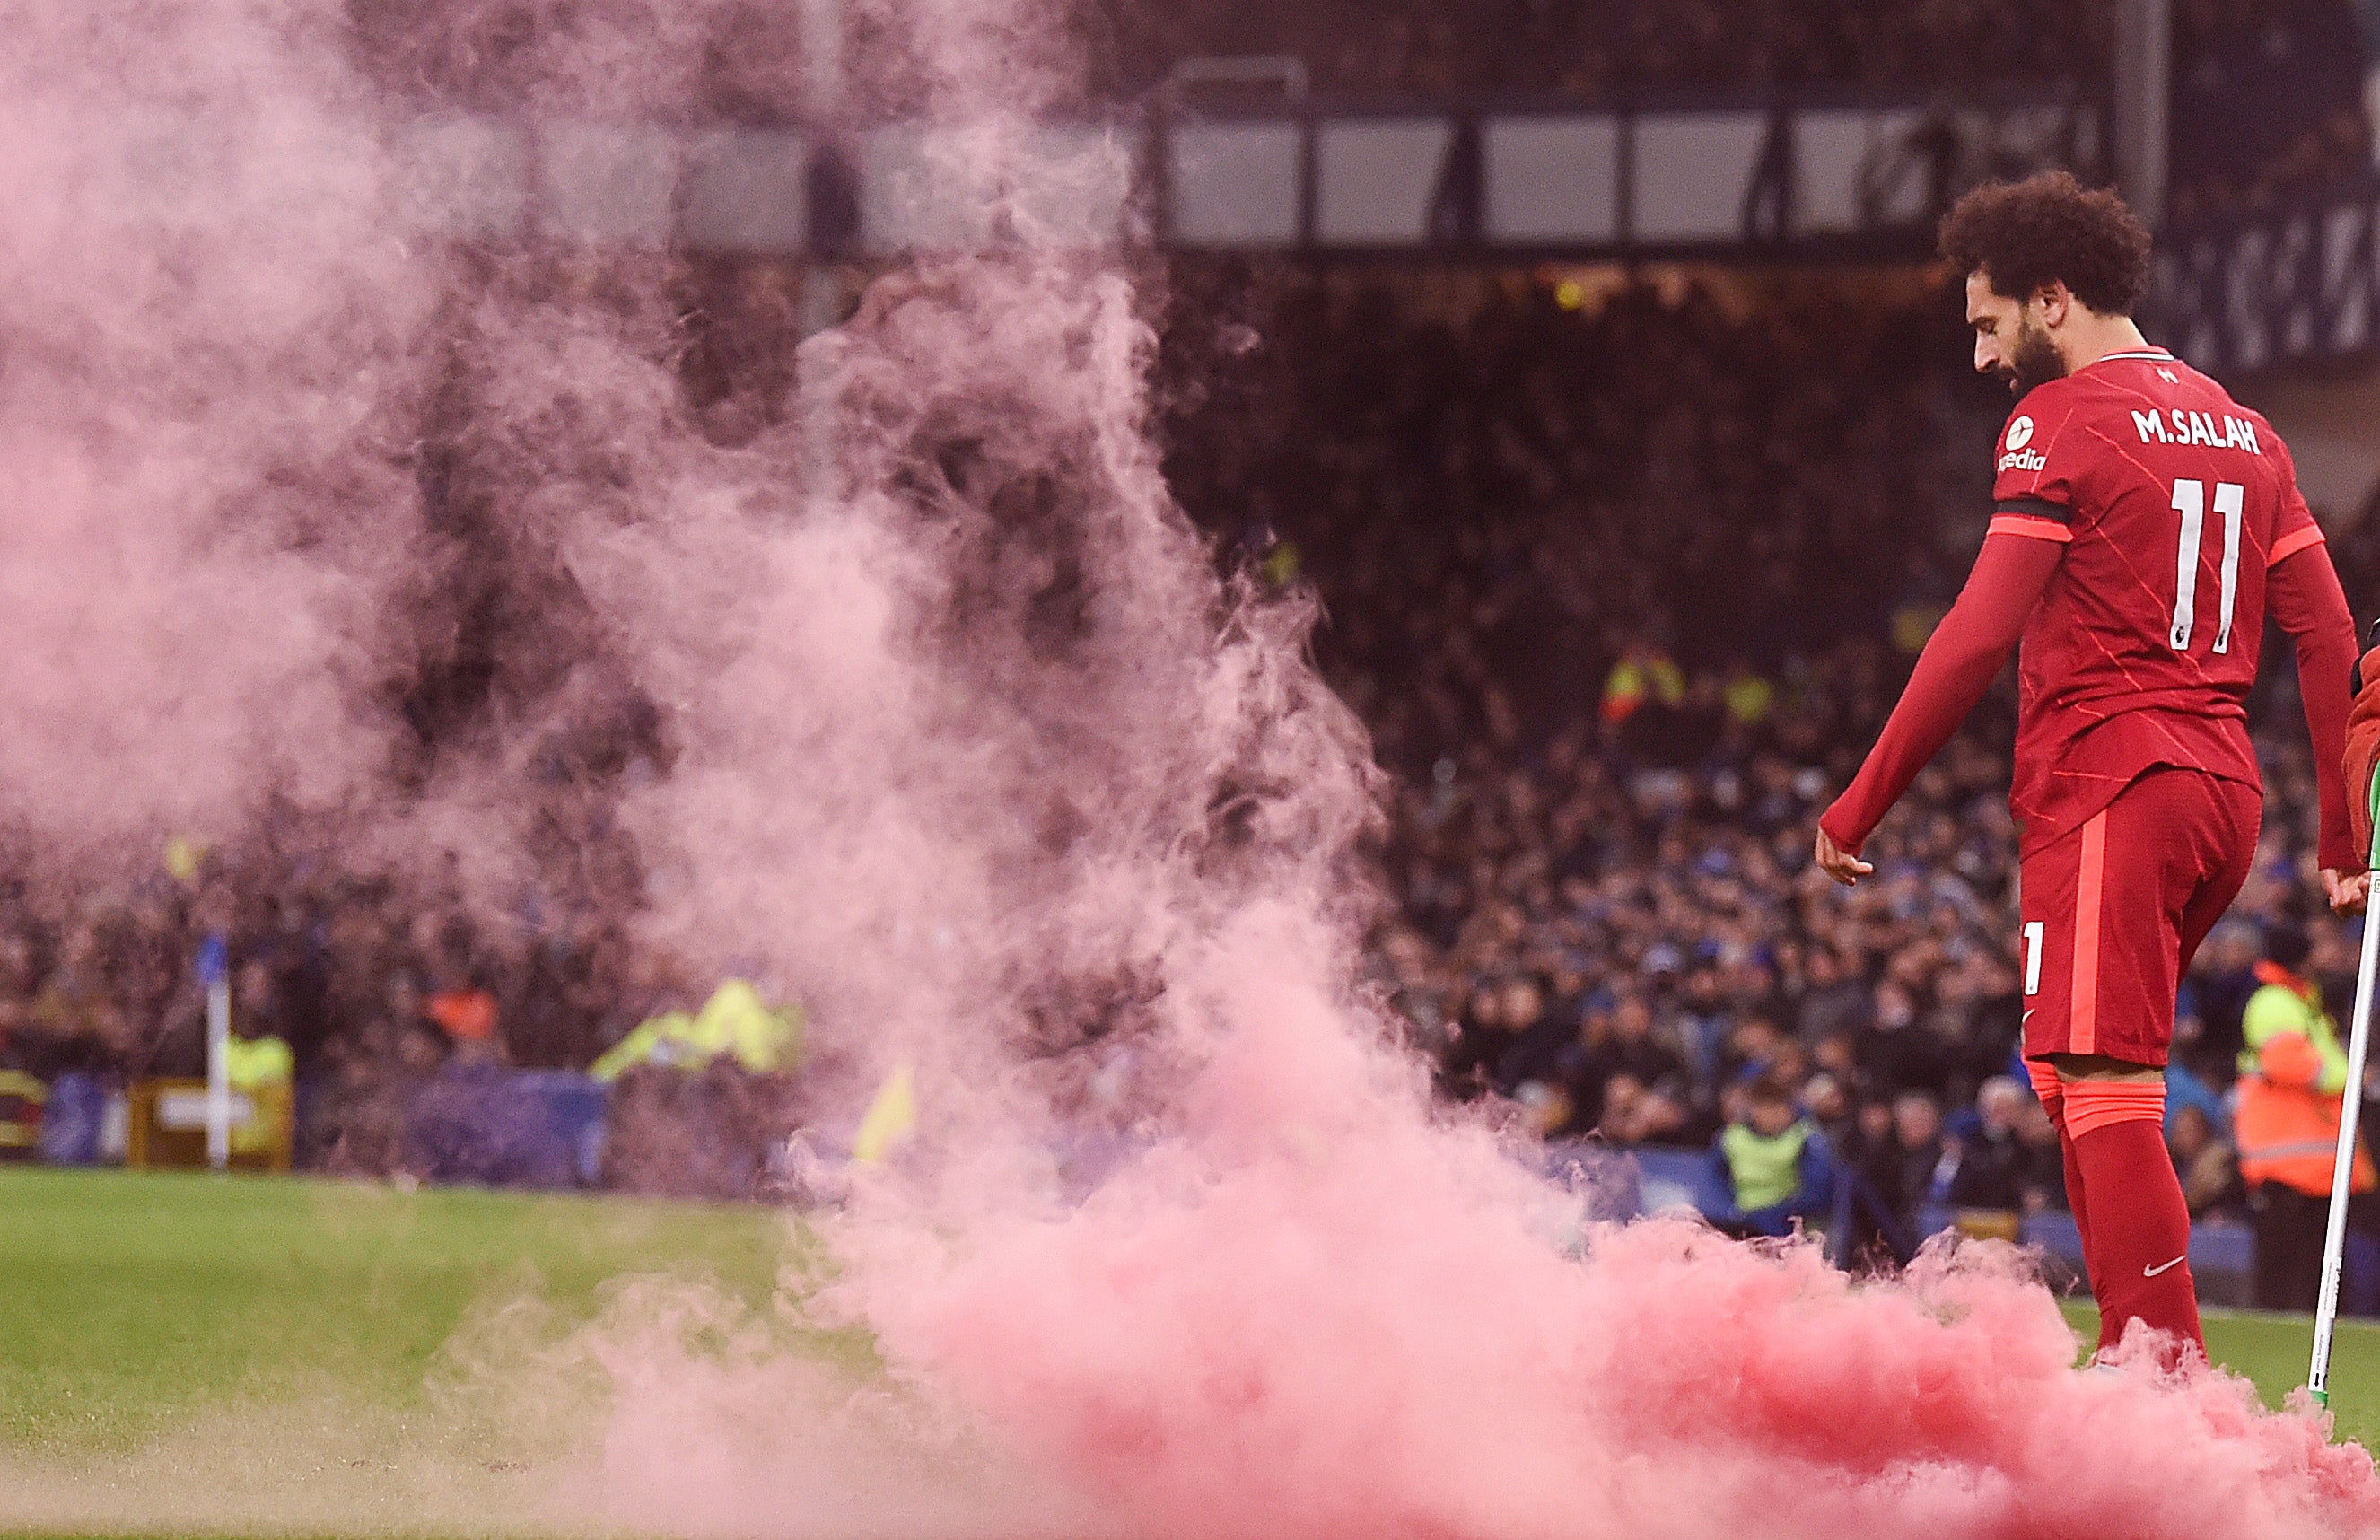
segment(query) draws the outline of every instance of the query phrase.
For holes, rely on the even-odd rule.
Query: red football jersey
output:
[[[2218,383],[2157,348],[2118,354],[2029,392],[2011,415],[1998,444],[1993,530],[2065,542],[2064,559],[2022,633],[2019,723],[2011,801],[2028,851],[2079,827],[2151,765],[2180,765],[2254,784],[2260,781],[2245,718],[2265,626],[2266,569],[2323,538],[2300,493],[2289,453],[2264,417],[2235,403]]]

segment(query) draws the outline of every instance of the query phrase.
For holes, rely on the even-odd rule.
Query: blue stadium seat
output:
[[[2019,1228],[2019,1243],[2025,1246],[2034,1248],[2067,1264],[2079,1273],[2084,1264],[2079,1229],[2070,1212],[2053,1209],[2026,1218]]]
[[[1631,1152],[1639,1170],[1640,1210],[1647,1215],[1682,1210],[1703,1212],[1710,1181],[1706,1151],[1689,1149],[1645,1147]]]
[[[99,1162],[106,1102],[105,1091],[97,1080],[83,1073],[67,1073],[50,1085],[37,1146],[42,1160],[55,1165],[91,1165]]]
[[[591,1185],[599,1173],[607,1097],[605,1087],[586,1076],[557,1072],[490,1071],[438,1076],[423,1088],[408,1113],[406,1135],[407,1164],[422,1176],[436,1182],[551,1189]]]
[[[1654,1210],[1648,1206],[1649,1183],[1641,1159],[1596,1141],[1569,1139],[1545,1146],[1545,1175],[1584,1199],[1585,1217],[1591,1221],[1616,1222],[1637,1218]]]

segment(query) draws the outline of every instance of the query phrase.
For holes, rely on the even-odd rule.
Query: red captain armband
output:
[[[2266,558],[2267,567],[2272,566],[2313,545],[2325,543],[2325,538],[2319,527],[2309,524],[2276,540]]]
[[[2070,526],[2071,510],[2039,498],[2019,498],[1999,501],[1987,527],[1987,535],[2010,535],[2068,544],[2074,539]]]

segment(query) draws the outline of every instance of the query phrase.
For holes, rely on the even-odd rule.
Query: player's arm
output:
[[[1847,885],[1874,869],[1857,855],[1881,819],[1979,701],[2000,669],[2063,557],[2065,527],[2047,520],[1997,518],[1961,595],[1922,651],[1907,686],[1853,782],[1820,819],[1815,859],[1829,875]]]
[[[2266,607],[2295,645],[2302,705],[2317,770],[2320,825],[2318,855],[2327,899],[2343,912],[2361,903],[2363,885],[2356,879],[2367,865],[2363,854],[2354,848],[2345,774],[2347,730],[2356,655],[2354,623],[2325,544],[2317,540],[2287,555],[2270,570]]]
[[[2380,769],[2380,626],[2376,626],[2373,645],[2361,661],[2357,688],[2347,723],[2344,790],[2351,829],[2350,849],[2368,854],[2373,840],[2372,811],[2367,799],[2376,769]]]

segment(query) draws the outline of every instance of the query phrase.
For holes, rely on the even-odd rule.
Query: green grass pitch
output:
[[[121,1449],[195,1412],[229,1401],[259,1404],[332,1393],[382,1410],[421,1409],[425,1376],[472,1306],[496,1297],[534,1296],[565,1320],[592,1316],[607,1283],[634,1275],[674,1274],[717,1284],[755,1300],[768,1291],[793,1235],[787,1221],[767,1211],[455,1190],[419,1191],[287,1179],[18,1170],[0,1171],[0,1448]]]
[[[624,1280],[661,1274],[717,1289],[731,1300],[763,1303],[783,1267],[808,1255],[801,1231],[768,1210],[457,1191],[419,1191],[305,1181],[16,1170],[0,1170],[0,1461],[79,1461],[103,1471],[232,1408],[273,1408],[334,1400],[432,1439],[458,1437],[431,1388],[449,1341],[488,1304],[533,1299],[549,1331],[591,1318]],[[2302,1317],[2210,1313],[2209,1346],[2275,1404],[2304,1377],[2310,1327]],[[2380,1326],[2342,1325],[2333,1371],[2338,1431],[2370,1444],[2380,1438]],[[73,1527],[98,1533],[173,1533],[184,1521],[171,1485],[155,1488],[157,1510]],[[0,1479],[0,1531],[24,1533],[59,1521],[24,1510]],[[850,1364],[866,1362],[865,1343],[827,1337],[809,1345]],[[2078,1332],[2095,1334],[2089,1310],[2069,1310]]]

